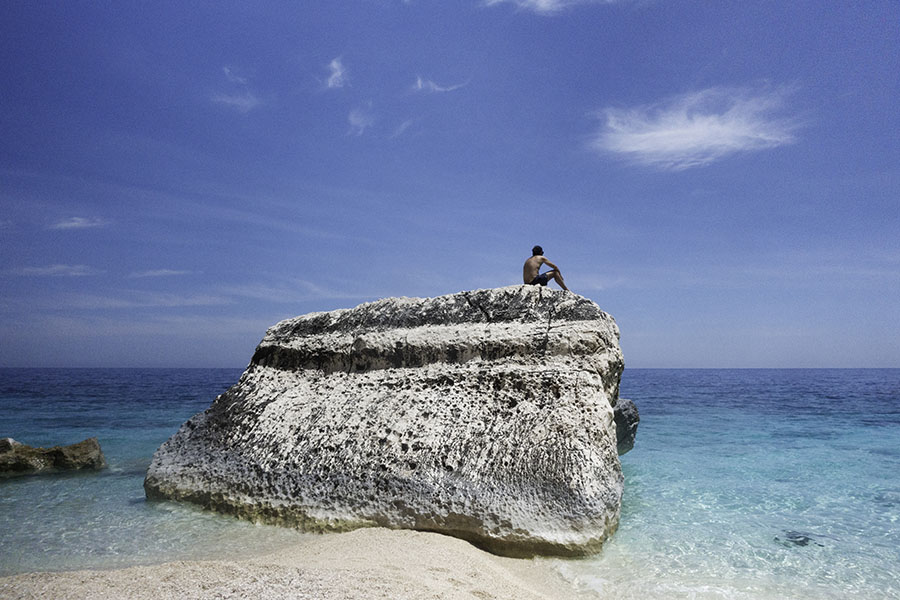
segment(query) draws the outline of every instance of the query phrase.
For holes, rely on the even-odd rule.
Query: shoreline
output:
[[[528,600],[598,599],[595,593],[575,589],[551,564],[554,559],[514,559],[493,555],[478,549],[463,540],[435,533],[377,528],[365,528],[348,532],[311,537],[272,553],[231,560],[182,561],[114,569],[24,573],[0,578],[0,597],[13,599],[54,598],[159,600],[182,598],[208,599],[235,598],[299,599],[441,599]]]

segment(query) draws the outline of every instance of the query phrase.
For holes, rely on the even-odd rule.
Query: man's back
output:
[[[523,282],[527,284],[532,282],[538,275],[541,267],[546,261],[546,257],[536,255],[526,259],[523,269]]]

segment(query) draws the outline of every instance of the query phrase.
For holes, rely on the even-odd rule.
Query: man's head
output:
[[[543,250],[541,246],[537,245],[532,248],[533,256],[543,255]]]

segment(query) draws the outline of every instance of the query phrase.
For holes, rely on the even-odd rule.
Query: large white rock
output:
[[[238,383],[216,399],[209,409],[191,418],[155,453],[144,484],[148,497],[186,500],[238,516],[321,531],[343,530],[370,525],[437,531],[466,539],[497,553],[523,556],[537,553],[571,555],[594,553],[617,526],[623,487],[613,415],[623,363],[615,321],[590,300],[571,293],[532,285],[458,293],[433,299],[390,298],[348,309],[291,318],[270,328]]]

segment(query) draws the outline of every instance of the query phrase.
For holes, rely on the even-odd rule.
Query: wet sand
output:
[[[510,559],[485,553],[462,540],[432,533],[375,528],[313,537],[275,553],[238,560],[179,562],[112,570],[30,573],[0,578],[0,599],[107,599],[138,600],[264,598],[269,599],[408,599],[553,600],[598,598],[593,594],[577,591],[553,569],[551,559]]]

